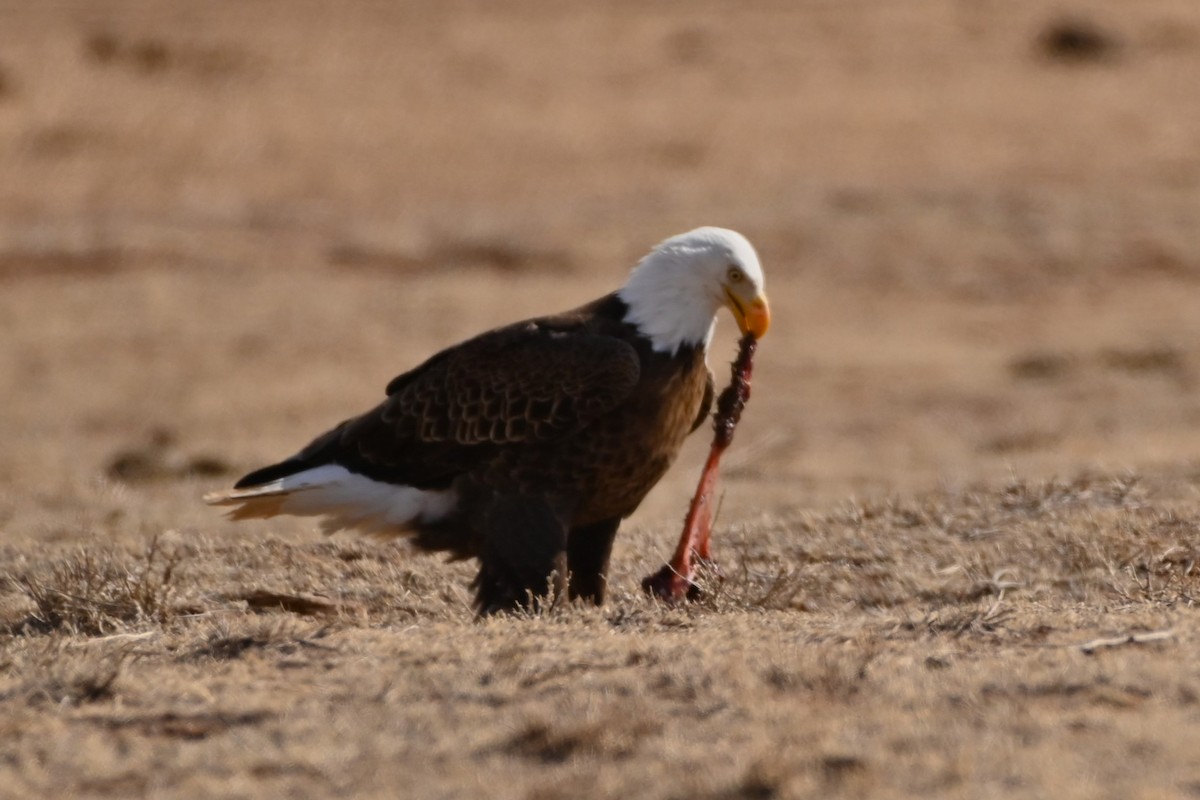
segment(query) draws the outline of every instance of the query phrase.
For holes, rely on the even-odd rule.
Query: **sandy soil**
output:
[[[1200,571],[1200,8],[1175,0],[1079,3],[1068,16],[1037,2],[565,3],[145,3],[128,1],[9,4],[0,39],[0,796],[808,797],[1159,797],[1200,795]],[[197,499],[377,400],[387,380],[438,348],[503,321],[579,304],[618,285],[631,264],[658,239],[704,223],[740,228],[760,247],[776,320],[756,363],[754,396],[726,465],[718,549],[728,578],[695,608],[663,609],[635,589],[669,552],[707,442],[698,437],[617,541],[610,606],[531,619],[471,620],[466,565],[447,565],[392,544],[321,538],[305,520],[229,525]],[[735,347],[726,317],[712,358],[719,368]]]

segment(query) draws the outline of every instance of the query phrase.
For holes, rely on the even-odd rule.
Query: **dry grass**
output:
[[[604,610],[560,606],[542,615],[473,622],[463,591],[445,590],[441,566],[375,543],[272,541],[185,548],[165,568],[158,546],[123,554],[95,544],[63,558],[51,547],[26,548],[26,573],[8,578],[9,631],[0,645],[5,677],[0,696],[17,724],[0,733],[13,757],[11,776],[25,792],[118,794],[137,791],[322,795],[337,792],[385,794],[398,782],[417,795],[557,797],[579,793],[730,797],[797,797],[824,794],[903,796],[973,792],[1037,796],[1049,785],[1073,797],[1187,791],[1199,780],[1192,757],[1200,737],[1191,721],[1200,698],[1200,675],[1191,668],[1200,634],[1193,601],[1200,589],[1200,503],[1178,495],[1179,474],[1098,476],[845,504],[831,511],[781,514],[721,532],[724,574],[701,603],[670,610],[638,594],[627,575]]]
[[[564,797],[1200,797],[1200,625],[1196,617],[1200,540],[1200,150],[1200,14],[1181,2],[1101,0],[1064,16],[1037,2],[751,3],[734,12],[720,4],[345,3],[335,12],[284,2],[185,4],[111,1],[14,6],[0,28],[0,705],[0,797]],[[304,520],[231,526],[197,499],[377,399],[387,379],[443,345],[514,317],[570,306],[610,289],[652,241],[701,223],[740,227],[761,247],[776,321],[756,358],[755,395],[725,462],[715,575],[702,602],[671,610],[636,591],[668,554],[707,442],[700,436],[618,539],[610,605],[475,622],[469,608],[470,566],[414,556],[401,545],[319,537]],[[733,358],[732,334],[723,320],[713,362]]]
[[[180,557],[176,554],[163,554],[156,536],[134,564],[109,551],[86,549],[54,561],[37,572],[2,576],[6,582],[17,587],[34,606],[33,614],[13,626],[11,633],[48,632],[58,630],[85,636],[99,636],[130,623],[161,623],[170,616],[174,572]]]

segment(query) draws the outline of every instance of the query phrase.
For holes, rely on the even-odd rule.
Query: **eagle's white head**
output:
[[[637,264],[617,296],[629,306],[625,319],[651,340],[654,350],[673,353],[686,344],[707,347],[712,335],[717,311],[723,306],[730,308],[742,332],[761,338],[767,331],[770,319],[761,266],[754,248],[745,237],[735,231],[714,227],[702,227],[664,240]]]

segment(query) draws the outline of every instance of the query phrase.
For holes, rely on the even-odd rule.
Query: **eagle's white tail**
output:
[[[337,465],[323,465],[256,486],[208,494],[203,500],[210,505],[231,506],[229,517],[234,520],[271,517],[281,514],[303,516],[324,516],[320,526],[328,534],[344,529],[355,529],[374,535],[403,535],[419,523],[434,523],[452,512],[458,502],[455,490],[427,490],[370,479]]]

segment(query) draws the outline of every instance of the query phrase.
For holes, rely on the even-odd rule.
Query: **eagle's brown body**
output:
[[[376,482],[431,491],[451,491],[456,499],[453,511],[433,521],[411,520],[401,529],[376,532],[412,535],[418,546],[482,560],[476,596],[482,612],[519,606],[555,587],[597,603],[603,601],[608,558],[619,522],[633,512],[674,461],[686,436],[704,421],[712,404],[712,380],[701,346],[683,346],[673,353],[658,352],[624,319],[625,304],[613,294],[573,311],[501,327],[442,352],[389,383],[387,401],[325,433],[291,459],[246,475],[235,488],[255,487],[331,463]],[[234,517],[268,516],[282,511],[266,497],[235,510]]]

